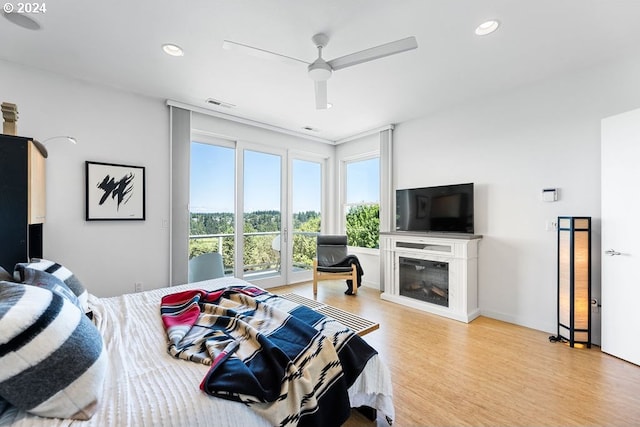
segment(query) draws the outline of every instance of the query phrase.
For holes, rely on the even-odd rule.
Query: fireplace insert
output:
[[[399,256],[399,293],[403,296],[446,307],[449,307],[449,262],[435,261]]]

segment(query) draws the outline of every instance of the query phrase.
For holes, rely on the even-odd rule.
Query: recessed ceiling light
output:
[[[163,51],[167,54],[173,56],[181,56],[185,55],[183,50],[180,46],[173,44],[167,43],[169,44],[163,44],[162,47]]]
[[[492,33],[497,30],[500,24],[499,21],[495,20],[489,20],[479,25],[475,30],[475,34],[481,36],[487,35]]]
[[[30,17],[25,14],[14,12],[7,13],[6,10],[8,6],[11,6],[11,3],[6,3],[4,8],[5,10],[3,14],[5,18],[14,24],[23,28],[31,30],[38,30],[41,28],[40,24]]]
[[[328,102],[327,105],[327,109],[329,109],[333,107],[333,104]]]

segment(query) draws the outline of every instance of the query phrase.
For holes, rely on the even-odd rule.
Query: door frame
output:
[[[293,161],[298,160],[316,163],[320,164],[321,196],[320,210],[321,220],[321,231],[328,217],[326,211],[327,201],[328,175],[327,173],[329,158],[323,156],[292,150],[288,150],[287,168],[288,174],[287,184],[288,188],[287,195],[287,206],[288,210],[287,221],[287,235],[285,245],[287,249],[287,270],[285,274],[287,284],[298,283],[307,281],[311,281],[313,277],[312,270],[300,271],[296,272],[292,271],[293,259],[293,236],[294,232],[293,225]]]
[[[244,273],[244,264],[243,260],[244,250],[244,179],[245,172],[244,159],[245,151],[252,151],[280,157],[280,225],[281,246],[280,253],[280,274],[274,276],[262,278],[251,278],[251,282],[263,288],[268,288],[287,284],[287,273],[289,263],[288,248],[282,244],[282,236],[286,233],[287,227],[286,219],[288,210],[287,193],[287,176],[288,170],[287,153],[286,149],[281,149],[261,144],[244,141],[237,141],[236,148],[236,212],[235,216],[236,220],[235,237],[236,242],[235,253],[235,265],[234,276],[246,280]]]

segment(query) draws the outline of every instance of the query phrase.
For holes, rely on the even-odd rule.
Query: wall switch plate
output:
[[[544,188],[546,189],[542,189],[541,197],[542,201],[547,202],[552,202],[557,201],[558,197],[558,192],[556,188]]]
[[[556,231],[557,229],[557,222],[552,220],[548,220],[547,222],[546,220],[545,227],[546,231]]]
[[[140,282],[135,282],[134,285],[134,290],[135,292],[139,292],[143,291],[143,284]]]

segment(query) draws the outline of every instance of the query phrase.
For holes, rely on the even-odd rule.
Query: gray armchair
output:
[[[351,281],[352,294],[356,295],[359,283],[357,258],[354,262],[349,262],[349,258],[354,258],[356,257],[347,253],[347,235],[317,235],[317,253],[313,263],[313,294],[317,296],[317,289],[318,281],[327,280],[346,280]]]
[[[188,283],[224,277],[225,276],[224,271],[223,258],[221,254],[216,252],[204,253],[193,258],[188,263]]]

